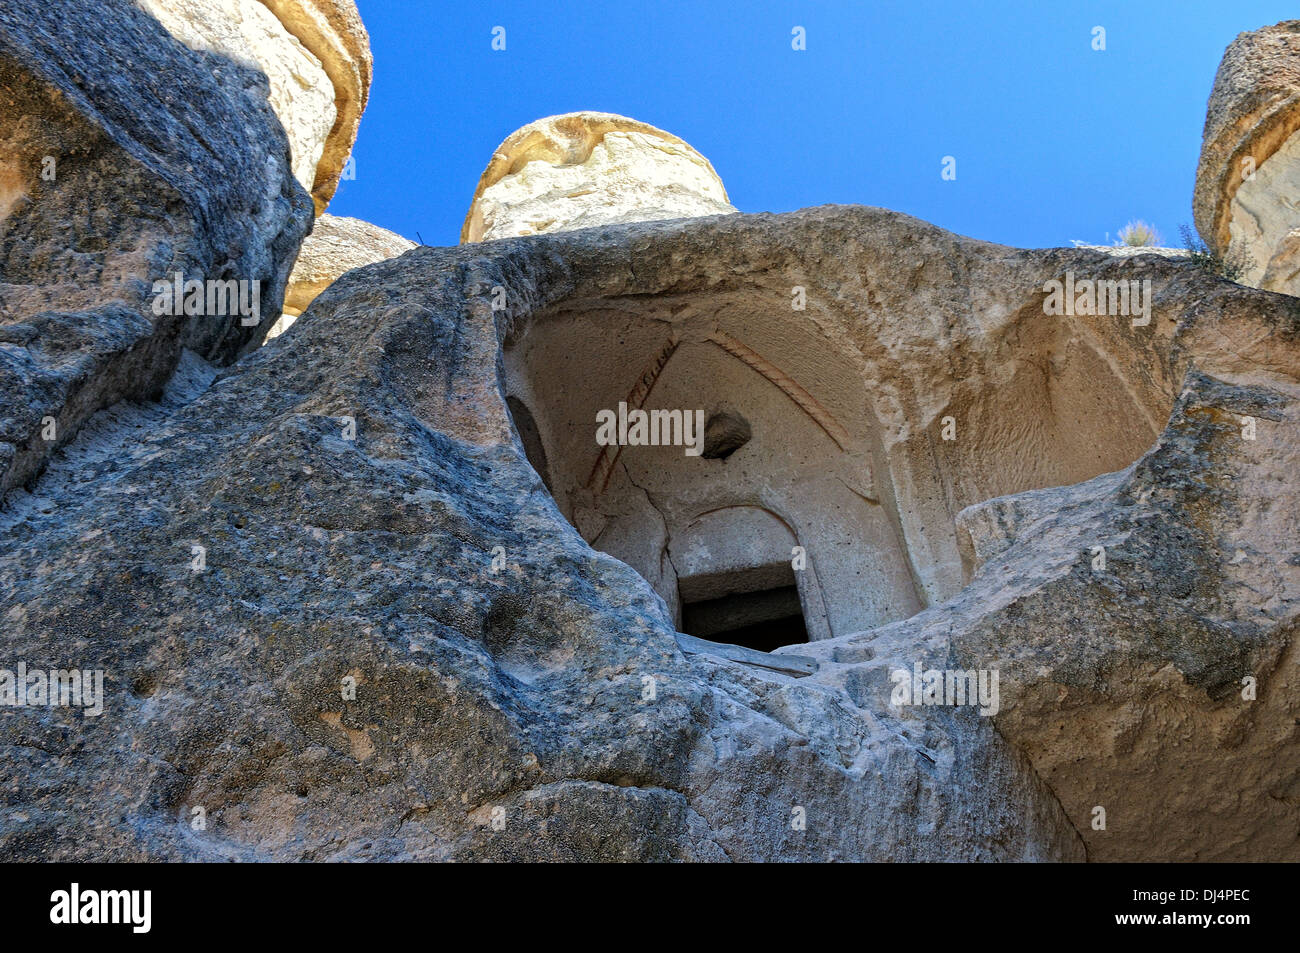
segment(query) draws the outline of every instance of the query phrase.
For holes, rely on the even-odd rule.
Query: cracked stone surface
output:
[[[201,859],[915,860],[1296,859],[1300,813],[1294,634],[1300,571],[1297,494],[1300,316],[1288,298],[1215,280],[1176,258],[991,246],[882,209],[830,208],[625,225],[447,249],[421,248],[343,275],[282,336],[223,371],[189,355],[161,404],[117,408],[60,453],[30,493],[9,494],[0,546],[0,637],[5,658],[105,669],[106,712],[89,720],[67,709],[0,710],[0,851],[22,858]],[[593,408],[625,398],[637,377],[608,372],[608,341],[622,339],[628,368],[653,367],[674,330],[680,342],[660,369],[665,396],[688,398],[674,361],[746,372],[751,439],[726,461],[684,457],[680,447],[630,447],[608,471],[610,491],[666,462],[735,469],[775,420],[791,422],[788,481],[756,483],[796,501],[809,487],[799,465],[830,460],[890,533],[844,545],[814,533],[807,540],[813,567],[887,555],[910,581],[913,608],[791,648],[822,663],[805,679],[678,649],[672,608],[648,576],[584,541],[606,494],[573,499],[567,474],[591,468],[596,449],[559,440],[568,405],[537,402],[547,380],[525,354],[562,356],[566,331],[591,332],[559,374]],[[891,705],[890,669],[915,665],[1000,671],[999,711]],[[1153,318],[1045,316],[1044,283],[1065,274],[1153,282]],[[654,489],[664,513],[692,508],[668,482]],[[533,398],[531,438],[511,418],[520,396]],[[543,441],[553,495],[524,451]],[[827,602],[852,589],[816,567]],[[807,287],[807,310],[791,309],[791,285]],[[1106,808],[1107,830],[1090,827],[1096,805]],[[1244,676],[1259,682],[1255,700],[1241,698]],[[193,546],[206,548],[206,569],[192,569]],[[703,480],[705,496],[738,482]]]

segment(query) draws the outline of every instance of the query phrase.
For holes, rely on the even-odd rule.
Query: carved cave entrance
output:
[[[1164,343],[1096,322],[1044,321],[1038,301],[1010,315],[984,315],[990,339],[1001,343],[946,386],[946,403],[934,402],[934,385],[914,380],[924,355],[897,364],[889,348],[869,336],[856,313],[774,308],[787,295],[782,280],[774,288],[748,287],[701,295],[658,294],[568,301],[515,321],[502,343],[505,392],[522,447],[563,514],[591,545],[629,564],[661,595],[679,632],[759,648],[830,638],[900,620],[958,593],[973,572],[973,555],[957,514],[970,505],[1037,488],[1074,484],[1127,466],[1149,448],[1170,413],[1174,385]],[[702,455],[687,454],[683,445],[602,445],[597,439],[598,413],[622,409],[677,411],[706,421]],[[950,413],[961,419],[962,438],[947,442],[937,425]],[[930,373],[953,359],[939,351]]]
[[[733,643],[761,651],[863,629],[915,613],[921,606],[892,507],[882,504],[873,476],[880,464],[862,374],[834,352],[815,329],[745,316],[743,329],[679,306],[670,321],[593,302],[538,315],[504,344],[507,402],[525,453],[565,516],[593,547],[621,559],[641,574],[664,600],[679,631],[715,642]],[[706,421],[702,455],[688,454],[682,445],[602,445],[597,442],[597,413],[617,410],[621,402],[629,409],[679,410]]]

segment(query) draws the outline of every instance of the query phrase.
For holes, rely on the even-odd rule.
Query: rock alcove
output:
[[[796,311],[774,273],[745,286],[711,294],[595,298],[555,303],[512,323],[502,342],[507,403],[525,453],[564,515],[593,547],[627,562],[662,596],[679,632],[763,650],[865,630],[910,616],[957,593],[972,572],[972,547],[957,522],[961,509],[1005,494],[1078,482],[1125,467],[1150,447],[1171,406],[1145,362],[1141,381],[1125,377],[1135,355],[1114,354],[1144,346],[1135,329],[1119,342],[1045,317],[1032,307],[997,316],[998,335],[946,408],[929,408],[930,427],[882,423],[899,396],[871,383],[894,346],[886,337],[861,337],[874,301],[817,303]],[[682,446],[599,445],[596,415],[620,407],[697,413],[707,420],[703,454],[688,454]],[[944,440],[941,422],[949,416],[960,435]]]

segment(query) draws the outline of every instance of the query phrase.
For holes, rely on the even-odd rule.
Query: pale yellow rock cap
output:
[[[461,233],[462,243],[596,226],[603,224],[689,217],[734,212],[722,182],[708,160],[680,138],[648,124],[616,114],[584,111],[542,118],[515,131],[498,146],[479,181]]]
[[[373,65],[368,36],[353,0],[260,0],[291,34],[319,60],[333,86],[336,112],[335,121],[326,139],[311,188],[316,214],[321,215],[334,193],[356,138],[359,123],[367,101]]]

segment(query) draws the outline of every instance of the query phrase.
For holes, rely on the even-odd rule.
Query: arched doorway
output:
[[[808,555],[791,528],[777,515],[762,507],[743,505],[709,510],[672,532],[668,552],[677,577],[679,601],[679,631],[712,641],[730,643],[769,652],[780,646],[806,642],[829,634],[824,605]]]

